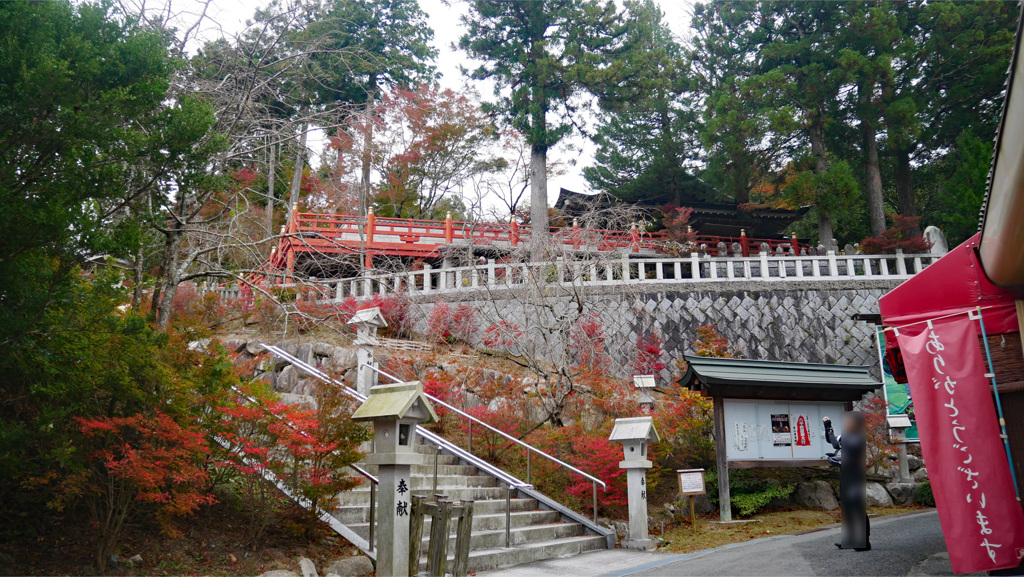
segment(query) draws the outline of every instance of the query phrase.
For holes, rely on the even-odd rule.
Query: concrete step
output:
[[[438,470],[438,475],[477,475],[479,470],[475,467],[470,465],[448,464],[442,464],[439,459]],[[412,465],[412,476],[432,476],[434,472],[433,460],[427,460],[430,462],[420,465]],[[376,476],[378,467],[375,465],[361,465],[362,468]]]
[[[365,501],[361,503],[336,507],[332,512],[333,517],[348,525],[362,523],[367,523],[369,517],[368,492]],[[506,503],[504,499],[492,500],[475,501],[474,506],[474,517],[500,514],[501,519],[503,524]],[[514,513],[537,510],[539,505],[536,500],[525,498],[513,498],[510,502],[510,509]]]
[[[507,490],[503,487],[487,487],[447,486],[439,485],[437,492],[447,496],[452,500],[471,500],[475,501],[500,500],[504,501]],[[337,494],[336,506],[368,505],[370,488],[361,486],[351,490]],[[412,493],[432,498],[432,491],[429,485],[425,488],[414,488]]]
[[[520,528],[539,525],[547,525],[559,523],[560,519],[559,513],[552,511],[534,510],[536,511],[519,511],[510,513],[511,526],[514,531]],[[506,518],[505,513],[485,515],[477,515],[474,509],[473,528],[473,533],[489,531],[504,531]],[[369,522],[360,522],[358,523],[346,523],[349,527],[356,531],[362,538],[368,538]],[[428,536],[432,524],[430,516],[424,519],[424,535]],[[450,522],[449,534],[454,537],[457,529],[457,522]]]
[[[439,474],[437,478],[437,485],[439,490],[443,487],[457,488],[472,487],[492,487],[499,486],[499,481],[493,477],[476,475],[441,475]],[[414,476],[408,481],[411,487],[414,491],[425,490],[431,490],[435,479],[431,476]],[[364,482],[349,491],[370,491],[370,482]]]
[[[500,547],[470,551],[468,561],[469,571],[476,572],[504,568],[549,559],[569,557],[589,551],[606,548],[606,539],[600,536],[582,535],[520,545],[509,548]],[[454,552],[449,548],[448,563],[449,568],[454,560]],[[420,566],[423,571],[426,566],[426,558],[422,556]]]

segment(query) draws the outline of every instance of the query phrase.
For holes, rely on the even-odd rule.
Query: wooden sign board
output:
[[[704,474],[704,469],[689,469],[687,470],[678,470],[677,472],[679,479],[680,489],[680,493],[685,496],[700,495],[706,494]]]

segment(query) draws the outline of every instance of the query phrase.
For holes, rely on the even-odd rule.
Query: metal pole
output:
[[[441,449],[438,445],[436,448],[435,446],[434,465],[433,477],[432,490],[432,494],[436,494],[437,490],[438,464],[438,459]]]
[[[597,494],[596,490],[597,486],[596,480],[592,482],[593,496],[593,515],[594,523],[597,524],[598,509],[597,498]]]
[[[526,457],[527,473],[527,483],[532,484],[531,475],[531,461],[530,457],[531,451],[529,447],[527,447]]]
[[[510,513],[512,488],[511,484],[507,484],[506,503],[506,512],[505,535],[505,547],[510,548],[510,533],[511,517]]]
[[[375,526],[376,496],[376,483],[371,482],[370,489],[369,521],[368,545],[370,550],[374,550]]]
[[[467,452],[472,453],[472,439],[473,425],[473,421],[469,419],[468,438],[468,447]]]
[[[980,305],[977,309],[977,314],[978,318],[987,359],[988,373],[991,383],[998,415],[999,424],[1013,484],[1018,501],[1020,501],[1020,496],[1012,457],[1003,413],[1001,405],[1000,396],[997,387],[996,379],[986,332]]]

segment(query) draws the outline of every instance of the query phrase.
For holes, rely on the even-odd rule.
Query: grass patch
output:
[[[666,526],[663,538],[668,542],[658,551],[684,553],[688,553],[761,538],[789,534],[794,534],[839,524],[841,518],[839,510],[831,511],[794,510],[765,512],[756,515],[746,522],[731,524],[722,524],[717,521],[717,512],[711,517],[697,518],[696,531],[687,526]],[[880,517],[929,510],[922,507],[887,507],[883,508],[869,508],[869,515]]]

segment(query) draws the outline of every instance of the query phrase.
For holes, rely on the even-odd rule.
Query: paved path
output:
[[[592,552],[570,558],[546,561],[493,572],[480,573],[481,577],[553,576],[589,577],[743,575],[776,576],[833,576],[854,575],[893,576],[952,575],[936,511],[915,514],[872,519],[872,551],[858,552],[837,549],[833,543],[839,539],[839,528],[834,527],[801,535],[771,537],[694,553],[678,555],[610,550]]]

